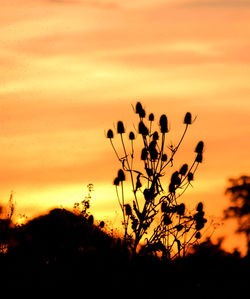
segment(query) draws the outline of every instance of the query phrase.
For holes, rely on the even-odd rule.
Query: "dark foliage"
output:
[[[248,252],[248,256],[250,253],[250,176],[242,176],[236,179],[229,179],[230,185],[226,190],[226,194],[230,194],[230,199],[231,205],[224,211],[225,219],[234,218],[238,220],[238,226],[237,233],[244,233],[246,236]]]
[[[214,244],[209,240],[194,248],[192,253],[183,258],[178,258],[172,261],[153,256],[145,251],[139,255],[134,256],[122,241],[111,236],[102,230],[101,225],[90,224],[87,218],[64,209],[54,209],[47,214],[33,219],[20,227],[13,227],[10,231],[9,236],[8,251],[0,254],[1,278],[2,284],[9,288],[54,288],[61,289],[66,286],[74,289],[78,287],[86,289],[92,288],[104,290],[117,288],[124,291],[135,282],[132,290],[143,292],[150,286],[154,286],[154,292],[164,287],[167,294],[174,294],[178,297],[185,295],[187,289],[192,293],[198,293],[203,298],[209,298],[205,295],[213,296],[220,289],[222,295],[229,294],[233,291],[239,293],[245,291],[249,262],[248,258],[241,258],[237,252],[231,254],[221,250],[221,242]],[[197,212],[203,212],[200,204],[197,208]],[[128,205],[126,213],[130,214],[131,210]]]

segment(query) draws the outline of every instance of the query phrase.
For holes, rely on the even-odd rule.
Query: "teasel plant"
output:
[[[116,192],[123,219],[122,222],[124,229],[124,240],[131,248],[133,254],[153,254],[171,260],[178,256],[183,257],[186,255],[187,249],[201,238],[201,231],[207,221],[204,217],[204,211],[202,202],[201,201],[193,211],[189,211],[186,207],[185,203],[181,201],[181,197],[192,183],[195,174],[199,165],[203,162],[204,142],[200,140],[194,149],[194,159],[190,165],[184,163],[178,170],[174,170],[174,162],[175,156],[180,147],[189,128],[194,121],[190,112],[186,113],[183,120],[184,126],[184,130],[176,146],[171,145],[167,146],[167,135],[169,131],[168,117],[164,114],[161,115],[157,124],[154,114],[150,113],[147,118],[146,112],[141,103],[138,101],[133,109],[138,116],[138,125],[135,132],[132,131],[126,134],[124,125],[122,121],[117,121],[116,134],[111,128],[107,131],[106,136],[109,140],[116,156],[121,166],[113,182]],[[132,188],[132,200],[129,196],[125,197],[125,181],[130,181]],[[137,151],[135,142],[139,139],[141,139],[142,148]],[[170,183],[164,182],[164,177],[171,170]],[[135,159],[140,161],[140,167],[135,167]],[[118,138],[119,147],[113,142]]]

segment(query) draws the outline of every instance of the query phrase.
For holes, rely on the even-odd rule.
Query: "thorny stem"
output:
[[[182,136],[178,144],[174,149],[172,152],[172,154],[169,160],[161,169],[161,172],[173,159],[173,158],[181,144],[183,140],[188,128],[188,124],[186,124],[186,126]]]
[[[125,159],[127,163],[129,174],[130,172],[131,181],[134,195],[136,204],[138,209],[139,209],[139,206],[135,190],[134,180],[132,170],[132,166],[131,167],[130,167],[128,159],[128,155],[127,154],[126,149],[122,135],[121,133],[121,139],[124,152],[125,156]],[[132,164],[132,163],[131,161],[131,166]],[[133,159],[132,160],[133,162]]]

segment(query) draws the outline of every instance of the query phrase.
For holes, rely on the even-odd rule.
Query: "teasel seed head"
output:
[[[124,126],[122,121],[118,121],[117,126],[117,132],[118,134],[122,134],[126,132],[125,131]]]
[[[160,129],[162,133],[167,133],[168,131],[168,122],[167,117],[164,113],[160,118],[159,125],[160,125]]]
[[[148,152],[147,148],[143,148],[141,154],[141,160],[145,161],[146,160],[148,156]]]
[[[167,160],[167,155],[165,154],[163,154],[161,160],[163,161],[161,162],[166,162]]]
[[[201,154],[203,153],[204,146],[204,142],[202,141],[198,142],[198,143],[195,149],[195,151],[196,153]]]
[[[154,115],[155,114],[151,113],[149,115],[149,121],[154,121]]]
[[[203,157],[201,153],[198,153],[196,157],[195,161],[199,163],[202,163],[203,159]]]
[[[132,210],[130,205],[129,204],[125,204],[124,206],[125,210],[125,214],[128,216],[131,216],[132,214]]]
[[[140,114],[140,113],[143,109],[141,104],[142,103],[138,102],[137,101],[135,110],[136,114]]]
[[[179,172],[182,176],[186,175],[186,174],[188,170],[188,165],[187,164],[183,164],[183,165],[180,170]]]
[[[159,135],[157,131],[156,130],[153,134],[153,140],[155,141],[159,140]]]
[[[121,168],[118,172],[118,178],[120,182],[125,181],[125,174],[123,170]]]
[[[189,182],[193,181],[194,177],[193,173],[189,172],[187,177]]]
[[[114,135],[112,130],[110,128],[107,133],[107,138],[111,139],[114,138]]]
[[[130,140],[134,140],[135,138],[135,136],[133,132],[130,132],[129,134],[129,138]]]
[[[117,177],[116,177],[113,182],[113,183],[115,186],[119,186],[120,182],[119,178]]]
[[[149,133],[148,129],[143,122],[144,121],[140,121],[138,127],[139,134],[144,135],[142,136],[147,136]]]
[[[190,112],[187,112],[184,118],[184,124],[190,125],[192,122],[192,116]]]

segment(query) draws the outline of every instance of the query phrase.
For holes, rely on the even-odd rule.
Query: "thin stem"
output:
[[[173,158],[181,144],[183,140],[188,128],[188,124],[187,124],[184,131],[182,136],[178,144],[173,151],[171,156],[169,160],[161,169],[161,172],[173,159]]]
[[[115,148],[111,138],[110,137],[110,142],[113,149],[119,161],[121,161],[121,160]]]
[[[127,163],[129,174],[130,172],[131,181],[134,195],[136,204],[139,211],[139,206],[135,190],[134,178],[133,177],[132,167],[130,167],[128,159],[128,155],[127,154],[126,149],[122,135],[121,133],[121,140],[125,156],[125,159]],[[132,166],[132,161],[131,164]],[[133,162],[133,159],[132,160]]]

